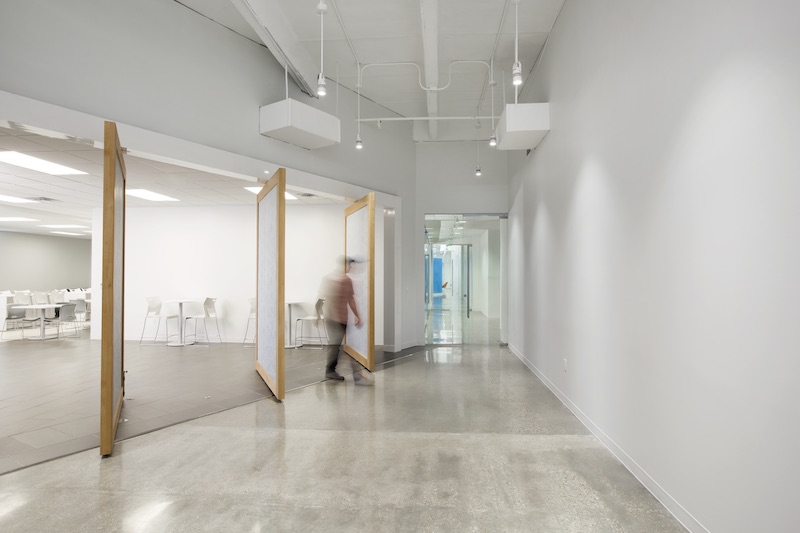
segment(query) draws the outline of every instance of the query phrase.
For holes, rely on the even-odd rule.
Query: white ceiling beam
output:
[[[276,2],[268,0],[230,0],[277,60],[289,73],[302,91],[311,96],[316,96],[316,91],[312,86],[316,87],[316,79],[321,67],[312,58],[302,46],[292,28],[292,24]],[[309,16],[316,16],[313,7],[309,7]]]
[[[439,60],[438,49],[439,43],[438,20],[438,0],[420,0],[421,21],[422,25],[423,55],[425,79],[426,88],[439,87]],[[434,117],[438,115],[438,91],[426,91],[428,116]],[[438,135],[438,121],[428,121],[430,139],[436,139]]]

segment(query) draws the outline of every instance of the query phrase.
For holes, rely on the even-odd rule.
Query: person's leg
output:
[[[326,377],[333,377],[336,373],[336,368],[338,361],[339,353],[346,329],[346,325],[333,321],[326,321],[326,326],[329,338],[326,369]]]
[[[370,372],[359,362],[354,358],[350,357],[353,375],[354,383],[361,385],[371,385],[374,383]]]

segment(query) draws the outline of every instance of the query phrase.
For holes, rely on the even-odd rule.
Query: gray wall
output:
[[[91,240],[8,232],[0,232],[0,290],[26,290],[41,291],[64,288],[90,287],[91,273]]]

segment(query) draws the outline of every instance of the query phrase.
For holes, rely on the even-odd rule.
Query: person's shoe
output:
[[[330,372],[326,372],[325,376],[327,379],[336,380],[344,380],[345,378],[336,372],[334,371],[328,371]]]

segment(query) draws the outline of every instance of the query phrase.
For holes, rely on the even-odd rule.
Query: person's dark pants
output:
[[[326,372],[335,372],[338,361],[340,351],[344,338],[346,330],[346,324],[342,324],[336,321],[326,320],[326,325],[329,342],[327,356]],[[353,372],[360,370],[360,364],[354,359],[350,358]]]

